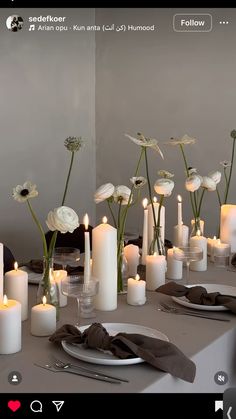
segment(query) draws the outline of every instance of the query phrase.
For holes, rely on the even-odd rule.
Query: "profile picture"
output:
[[[12,15],[8,17],[6,21],[6,25],[9,30],[13,32],[16,32],[22,29],[23,25],[23,18],[18,15]]]

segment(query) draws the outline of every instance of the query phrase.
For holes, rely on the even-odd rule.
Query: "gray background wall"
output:
[[[135,135],[139,131],[158,139],[165,156],[164,162],[154,153],[149,153],[152,183],[156,180],[158,169],[167,169],[175,174],[175,188],[172,196],[166,200],[166,236],[172,239],[172,228],[177,220],[177,207],[176,196],[179,192],[183,197],[184,223],[189,223],[191,213],[188,196],[184,189],[184,168],[178,149],[162,145],[170,136],[180,137],[187,133],[197,139],[197,145],[185,147],[189,162],[203,174],[215,169],[220,169],[219,161],[229,158],[231,148],[230,131],[236,127],[235,108],[236,99],[235,78],[236,69],[235,36],[236,11],[232,9],[198,10],[199,13],[211,13],[213,17],[213,30],[209,33],[175,33],[172,28],[172,14],[186,10],[162,9],[35,9],[17,10],[23,17],[49,14],[67,16],[68,22],[84,25],[91,24],[122,24],[157,25],[159,31],[151,32],[40,32],[29,32],[24,29],[18,33],[12,33],[5,28],[5,21],[9,14],[9,9],[2,9],[0,21],[0,76],[1,96],[0,128],[1,138],[0,170],[1,188],[0,211],[1,217],[0,228],[1,240],[9,246],[19,261],[42,255],[40,237],[25,205],[16,203],[11,197],[12,187],[28,179],[37,184],[40,196],[32,202],[43,223],[49,210],[59,205],[69,162],[69,155],[62,143],[68,135],[81,135],[86,138],[86,144],[76,157],[67,203],[77,211],[81,219],[87,211],[92,223],[98,222],[107,211],[105,204],[93,205],[93,194],[97,186],[109,181],[128,185],[138,158],[138,147],[123,136],[125,132]],[[216,234],[218,207],[215,193],[208,193],[205,197],[202,214],[206,222],[206,235]],[[127,227],[129,231],[142,231],[142,209],[139,205],[129,212]],[[234,173],[231,189],[230,201],[235,202],[236,197],[235,190],[236,182]],[[226,26],[219,25],[220,15],[232,23]]]

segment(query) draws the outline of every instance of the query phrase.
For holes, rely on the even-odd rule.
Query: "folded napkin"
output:
[[[171,282],[165,284],[157,288],[156,291],[165,294],[177,297],[185,296],[190,302],[195,304],[204,305],[214,306],[221,305],[227,307],[231,311],[236,314],[236,297],[221,294],[218,292],[212,292],[208,293],[206,289],[200,285],[189,288],[171,281]]]
[[[24,266],[26,266],[31,270],[36,273],[42,273],[43,271],[43,260],[37,259],[33,259],[26,263],[24,263]],[[73,267],[67,266],[66,271],[67,269],[68,274],[73,275],[77,275],[82,274],[80,273],[84,271],[84,268],[81,266]],[[62,265],[54,263],[54,268],[55,270],[59,270],[62,269]]]
[[[83,343],[85,348],[109,350],[114,355],[119,358],[124,359],[140,357],[153,366],[159,369],[191,383],[194,381],[196,370],[195,364],[182,353],[174,344],[158,339],[138,334],[119,333],[115,336],[110,336],[104,327],[99,323],[94,323],[81,333],[75,326],[67,324],[58,329],[49,339],[52,342],[58,343],[63,340],[69,343],[79,344]]]

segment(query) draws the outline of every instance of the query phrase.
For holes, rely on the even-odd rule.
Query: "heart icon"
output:
[[[16,412],[21,406],[21,405],[20,401],[16,400],[12,401],[14,400],[10,400],[8,403],[8,407],[11,411]]]

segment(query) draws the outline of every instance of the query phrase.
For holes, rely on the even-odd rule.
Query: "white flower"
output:
[[[201,185],[202,180],[201,176],[194,174],[193,174],[186,179],[185,183],[185,187],[189,192],[193,192],[197,190],[198,190]]]
[[[209,177],[214,181],[216,185],[221,181],[221,172],[217,171],[213,172],[211,172],[208,174],[208,178]]]
[[[201,186],[209,191],[215,191],[216,189],[216,184],[214,180],[210,177],[207,176],[203,176],[202,181],[202,182]]]
[[[22,203],[26,201],[30,198],[34,198],[34,197],[38,196],[38,192],[36,188],[36,185],[31,183],[30,181],[26,181],[23,185],[18,185],[14,188],[13,189],[12,195],[15,200]]]
[[[101,202],[105,200],[110,198],[113,194],[115,190],[115,189],[114,185],[110,183],[106,183],[106,184],[100,186],[96,191],[94,195],[94,200],[96,204]]]
[[[158,175],[164,178],[170,178],[174,177],[174,174],[173,174],[166,170],[159,170],[158,173]]]
[[[166,178],[162,178],[157,180],[154,185],[154,188],[157,194],[162,195],[163,195],[166,197],[170,196],[174,187],[174,182],[171,180]]]
[[[173,146],[178,145],[183,145],[194,144],[196,141],[196,139],[191,137],[186,134],[180,139],[176,138],[171,138],[170,141],[166,142],[166,144],[173,145]]]
[[[146,178],[141,176],[139,177],[132,177],[130,180],[132,184],[133,184],[136,189],[138,189],[144,186],[147,182]]]
[[[66,233],[68,232],[73,233],[74,230],[78,227],[79,227],[79,220],[78,216],[74,210],[69,207],[65,206],[61,206],[61,207],[56,208],[52,211],[49,212],[47,218],[46,223],[49,229],[49,230],[53,231],[57,230],[61,232],[62,233]]]
[[[231,166],[231,162],[226,160],[222,161],[219,163],[225,168],[230,167]]]
[[[127,205],[128,203],[131,192],[130,188],[129,188],[124,185],[117,185],[113,194],[114,201],[116,202],[120,202],[122,206],[123,205]]]
[[[125,134],[125,136],[129,138],[131,141],[140,146],[145,147],[149,147],[155,150],[161,155],[161,156],[163,160],[164,158],[163,154],[158,145],[158,140],[151,138],[145,137],[143,134],[139,133],[137,134],[138,138],[133,137],[128,134]]]

